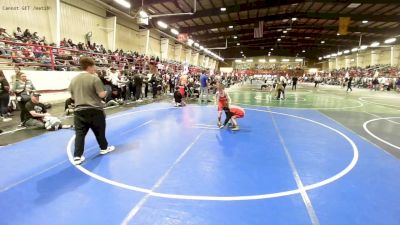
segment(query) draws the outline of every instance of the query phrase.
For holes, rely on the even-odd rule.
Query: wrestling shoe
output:
[[[73,165],[74,164],[75,165],[79,165],[83,162],[85,161],[85,157],[83,156],[79,157],[74,157]]]
[[[217,126],[220,127],[222,126],[222,123],[220,122],[218,122]]]
[[[240,130],[239,126],[235,126],[237,127],[232,128],[232,131],[239,131]]]
[[[102,150],[100,150],[100,154],[102,155],[106,154],[115,150],[115,147],[114,146],[110,146],[106,149]]]

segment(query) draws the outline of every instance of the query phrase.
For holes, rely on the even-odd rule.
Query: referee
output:
[[[105,114],[103,110],[104,104],[101,100],[106,97],[107,93],[102,82],[96,73],[96,68],[94,60],[88,57],[80,57],[80,67],[84,72],[73,78],[70,84],[69,89],[71,96],[75,103],[74,121],[76,137],[75,141],[74,162],[75,166],[81,164],[85,159],[83,155],[84,151],[85,137],[88,132],[89,128],[93,131],[100,148],[100,154],[106,154],[114,150],[115,146],[109,146],[105,136],[106,123],[105,118]]]

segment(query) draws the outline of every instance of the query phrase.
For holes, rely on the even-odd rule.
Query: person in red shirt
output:
[[[229,123],[233,124],[232,131],[236,131],[240,130],[239,126],[236,119],[241,118],[243,118],[245,115],[245,110],[242,108],[238,106],[233,105],[229,106],[230,105],[225,105],[225,107],[223,107],[226,117],[225,121],[223,125],[220,125],[220,128],[223,128]]]

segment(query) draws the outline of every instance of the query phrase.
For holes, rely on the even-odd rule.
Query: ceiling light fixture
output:
[[[235,39],[239,38],[235,35],[235,36],[232,37]]]
[[[143,10],[142,9],[139,13],[140,17],[143,18],[148,18],[148,14]]]
[[[126,8],[130,8],[131,6],[131,5],[128,1],[124,0],[114,0],[115,2]]]
[[[157,23],[159,27],[160,27],[164,29],[168,28],[168,25],[162,21],[158,21]]]
[[[369,22],[368,20],[363,20],[362,23],[365,24]]]
[[[219,11],[225,12],[227,10],[225,9],[227,8],[223,7],[219,9],[221,10]]]
[[[227,28],[232,29],[233,27],[233,25],[231,25]]]
[[[349,8],[356,8],[360,6],[362,4],[360,3],[352,3],[347,6]]]
[[[179,33],[179,31],[173,28],[169,31],[172,31],[170,32],[176,35],[180,34]]]
[[[377,47],[381,44],[378,42],[374,42],[369,46],[373,47]]]
[[[321,44],[324,44],[325,42],[326,41],[321,41]]]
[[[386,44],[388,44],[396,42],[397,39],[395,38],[391,38],[386,40],[383,42]]]

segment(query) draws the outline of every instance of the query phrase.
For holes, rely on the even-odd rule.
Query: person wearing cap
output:
[[[46,105],[40,102],[40,98],[41,94],[37,92],[33,92],[31,96],[31,100],[26,103],[25,107],[26,111],[26,115],[25,116],[26,120],[24,124],[27,128],[38,129],[57,130],[63,128],[70,128],[74,126],[70,125],[62,125],[61,121],[56,117],[51,116],[47,111],[47,109]]]
[[[80,66],[83,72],[73,78],[68,89],[71,94],[71,97],[75,103],[74,120],[76,137],[75,140],[75,148],[73,161],[76,166],[80,164],[86,159],[83,155],[84,152],[85,138],[90,128],[93,132],[100,147],[100,154],[106,154],[114,150],[115,146],[109,146],[105,135],[106,123],[105,114],[103,110],[104,106],[103,100],[107,95],[104,85],[96,73],[96,68],[94,60],[88,57],[80,57]]]
[[[39,129],[43,129],[45,128],[45,124],[44,117],[49,115],[46,108],[44,104],[39,102],[40,93],[34,92],[31,96],[31,100],[26,103],[25,106],[25,113],[24,117],[25,119],[24,124],[26,127]]]

